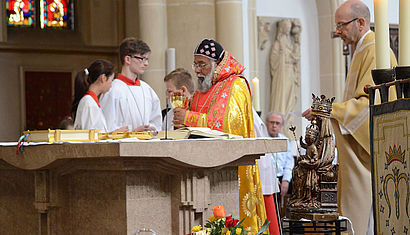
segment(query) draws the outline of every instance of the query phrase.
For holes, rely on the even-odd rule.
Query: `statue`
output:
[[[292,219],[301,219],[299,218],[312,219],[322,218],[331,219],[336,219],[338,215],[337,210],[337,170],[338,166],[332,164],[335,156],[335,143],[333,139],[333,133],[330,125],[330,114],[331,108],[334,98],[328,100],[323,94],[320,98],[312,94],[313,98],[312,110],[313,116],[311,123],[306,129],[305,143],[300,136],[300,146],[306,150],[306,154],[301,155],[299,150],[299,156],[295,162],[292,179],[293,185],[292,197],[290,200],[288,210],[288,217]],[[292,126],[291,130],[293,134],[296,128]]]
[[[265,49],[265,45],[268,41],[269,39],[269,35],[268,35],[270,31],[269,29],[270,25],[270,22],[268,22],[262,19],[263,18],[258,18],[258,47],[260,50],[264,50]]]
[[[279,112],[285,114],[286,123],[290,123],[291,118],[290,113],[294,111],[296,105],[299,92],[300,80],[300,39],[301,27],[298,20],[282,19],[277,23],[277,33],[276,38],[272,46],[270,54],[270,70],[272,82],[271,83],[271,101],[270,110]]]
[[[292,22],[293,26],[291,31],[294,41],[292,52],[292,57],[294,73],[294,81],[297,87],[301,86],[300,85],[300,75],[301,77],[300,70],[300,62],[301,54],[300,50],[301,40],[301,24],[299,20],[295,18]]]

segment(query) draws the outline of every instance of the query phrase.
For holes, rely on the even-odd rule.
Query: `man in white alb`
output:
[[[149,62],[149,54],[151,50],[145,42],[132,38],[125,38],[121,44],[119,49],[120,59],[122,64],[122,68],[121,72],[113,82],[110,90],[100,98],[100,103],[107,122],[108,131],[112,131],[124,126],[128,126],[129,131],[160,131],[162,123],[160,101],[153,89],[146,83],[137,77],[143,74]]]

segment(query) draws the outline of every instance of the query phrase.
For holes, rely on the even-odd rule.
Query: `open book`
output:
[[[244,138],[241,136],[235,135],[222,132],[217,130],[213,130],[207,127],[186,127],[175,130],[172,130],[167,132],[167,137],[171,139],[187,139],[208,138],[229,139],[237,139]],[[164,138],[165,136],[165,131],[160,131],[158,134],[158,138]]]

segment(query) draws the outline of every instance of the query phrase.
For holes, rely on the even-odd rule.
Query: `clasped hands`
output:
[[[144,125],[133,129],[132,132],[138,132],[151,131],[155,131],[155,128],[154,128],[149,125]],[[129,131],[129,127],[128,126],[124,126],[122,127],[117,129],[112,132],[127,132]]]

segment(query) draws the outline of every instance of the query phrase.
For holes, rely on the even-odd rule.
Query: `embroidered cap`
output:
[[[203,39],[199,45],[196,48],[194,52],[194,55],[199,55],[204,56],[210,59],[215,61],[223,57],[224,53],[224,49],[223,48],[219,43],[212,39]]]

